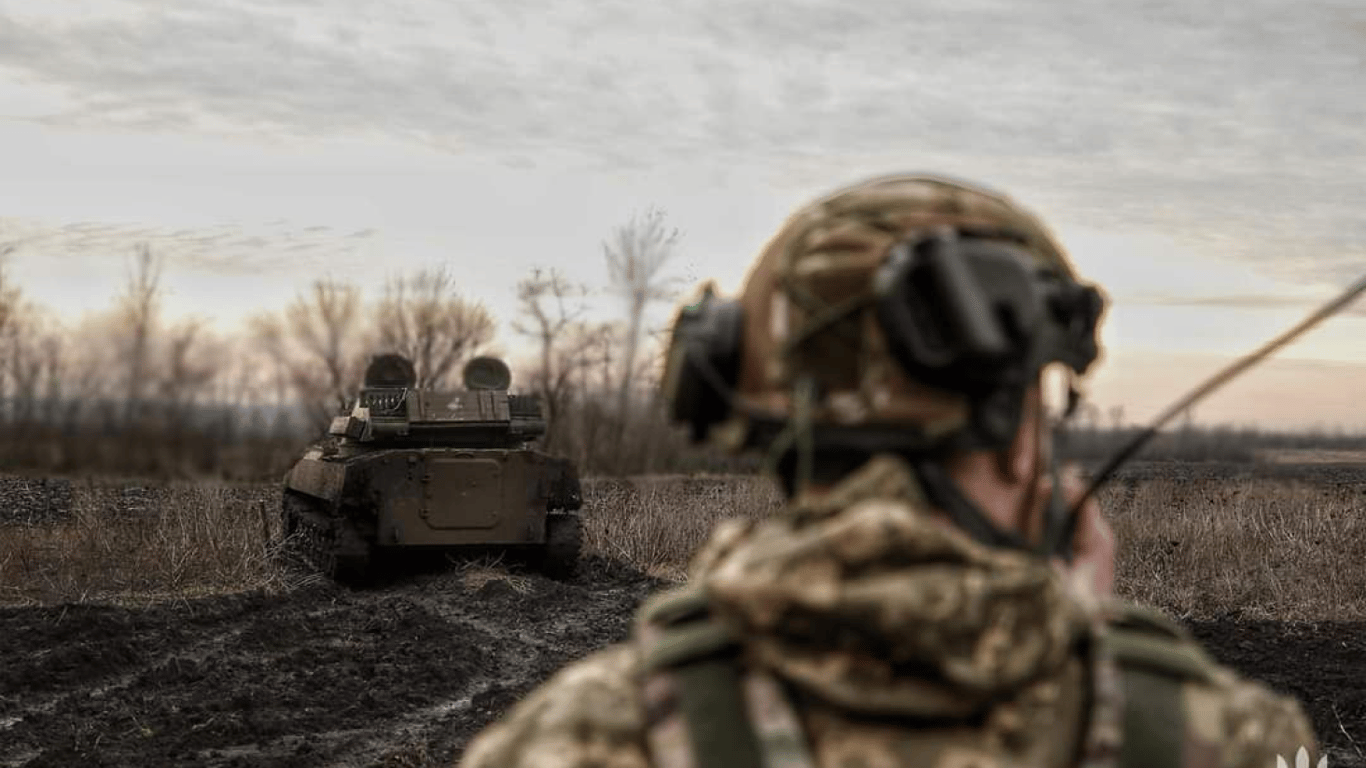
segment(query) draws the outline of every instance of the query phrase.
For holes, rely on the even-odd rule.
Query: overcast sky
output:
[[[205,315],[226,329],[248,312],[280,307],[313,277],[330,274],[378,287],[393,273],[445,262],[462,275],[463,290],[509,319],[515,283],[534,266],[556,266],[587,284],[605,283],[601,241],[635,212],[657,204],[684,233],[672,271],[689,286],[709,276],[733,292],[756,252],[795,206],[862,176],[929,170],[974,179],[1008,192],[1042,215],[1060,235],[1084,276],[1102,283],[1115,302],[1104,333],[1109,353],[1092,386],[1093,400],[1146,417],[1234,355],[1251,349],[1366,271],[1366,5],[1354,0],[1149,0],[1121,3],[1002,0],[806,0],[781,4],[750,0],[341,3],[310,0],[0,2],[0,241],[21,241],[9,268],[28,295],[72,316],[108,305],[138,240],[165,254],[170,311]],[[1197,411],[1201,420],[1366,427],[1356,394],[1366,380],[1366,313],[1359,308],[1325,326]]]

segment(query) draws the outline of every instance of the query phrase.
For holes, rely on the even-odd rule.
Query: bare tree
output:
[[[245,334],[239,338],[228,338],[223,345],[232,352],[223,361],[222,374],[216,380],[217,388],[215,399],[234,410],[263,405],[269,400],[275,386],[286,379],[280,371],[275,370],[271,356],[251,343],[250,337]],[[274,399],[277,405],[284,401],[284,392]]]
[[[159,387],[162,400],[172,418],[178,421],[183,419],[193,407],[197,399],[213,382],[218,372],[218,367],[215,363],[217,355],[203,354],[205,323],[201,320],[192,318],[171,329],[167,333],[164,362],[165,368],[160,377]]]
[[[0,414],[7,414],[24,422],[30,422],[42,417],[55,418],[65,367],[63,330],[52,315],[43,308],[26,300],[20,288],[12,282],[8,268],[8,257],[19,249],[18,242],[0,243]],[[46,413],[39,413],[38,405],[45,398],[47,402]]]
[[[456,290],[454,276],[443,266],[434,270],[423,269],[405,278],[390,280],[377,306],[375,318],[379,344],[384,348],[402,354],[413,362],[419,387],[440,389],[447,385],[449,376],[459,363],[478,352],[492,341],[496,326],[492,315],[482,303],[463,298]]]
[[[611,419],[612,408],[608,404],[613,397],[612,388],[618,371],[617,362],[622,345],[620,323],[597,325],[585,339],[583,402],[579,409],[581,417],[577,432],[579,444],[576,456],[579,463],[614,472],[620,465],[626,420],[624,416],[617,419],[615,425]]]
[[[65,386],[66,392],[87,404],[85,408],[92,408],[104,401],[117,401],[127,390],[121,374],[112,377],[109,372],[124,364],[120,357],[123,353],[124,340],[112,312],[88,313],[75,320],[64,344],[65,366],[67,375]]]
[[[15,310],[14,306],[18,297],[17,292],[8,285],[3,253],[0,253],[0,355],[11,355],[10,346],[13,342],[10,328],[12,323],[11,318]],[[0,424],[9,419],[9,409],[6,405],[9,391],[7,371],[0,370]]]
[[[530,377],[532,390],[541,398],[549,422],[544,441],[548,447],[558,447],[560,421],[567,416],[575,390],[583,390],[585,372],[600,360],[605,350],[606,327],[582,319],[585,308],[580,302],[570,306],[570,300],[588,293],[583,286],[571,284],[556,270],[545,271],[538,268],[516,286],[521,316],[511,324],[515,332],[531,339],[536,346],[537,363]]]
[[[672,331],[672,325],[650,329],[646,334],[647,342],[645,362],[638,369],[636,379],[646,381],[650,386],[652,391],[657,390],[663,372],[667,362]]]
[[[18,337],[14,329],[23,301],[22,293],[17,286],[11,283],[8,270],[8,258],[19,246],[14,243],[0,244],[0,353],[11,357],[14,353],[11,348],[17,341]],[[4,418],[8,411],[6,404],[9,388],[8,372],[0,369],[0,418]]]
[[[18,306],[22,299],[22,295],[18,287],[11,284],[8,271],[8,257],[18,248],[17,244],[11,243],[0,244],[0,335],[6,331],[10,319],[17,310]]]
[[[315,409],[320,405],[322,410],[328,410],[323,376],[311,369],[312,360],[307,360],[297,350],[284,316],[262,311],[248,320],[253,352],[262,353],[270,362],[275,374],[277,405],[284,405],[291,395],[301,400],[313,418]],[[307,300],[301,295],[295,301],[303,304]]]
[[[122,294],[117,299],[117,322],[124,338],[125,394],[125,421],[130,424],[141,412],[141,402],[149,374],[150,350],[159,317],[161,292],[160,287],[161,263],[146,243],[139,243],[135,248],[135,258]]]
[[[617,409],[620,420],[619,430],[624,433],[632,385],[636,383],[638,370],[637,364],[646,309],[650,303],[667,298],[666,283],[662,271],[680,238],[679,230],[665,228],[663,210],[651,207],[642,215],[633,216],[627,224],[616,229],[609,241],[603,244],[610,284],[613,291],[624,298],[626,303],[626,325],[620,375],[617,392]]]
[[[1109,414],[1114,428],[1117,432],[1122,429],[1124,425],[1124,412],[1125,410],[1123,405],[1114,405],[1109,408]]]
[[[25,425],[35,419],[45,362],[43,348],[47,340],[42,326],[43,320],[37,308],[26,303],[12,308],[0,339],[0,351],[4,356],[4,369],[0,376],[7,376],[12,387],[9,391],[11,403],[10,415]]]
[[[65,330],[60,328],[49,331],[43,339],[41,346],[44,385],[43,389],[45,405],[44,419],[50,424],[55,424],[58,420],[63,398],[68,394],[65,382],[69,365],[67,350],[68,346],[65,336]]]
[[[323,380],[325,393],[336,408],[344,408],[349,398],[355,371],[354,350],[351,345],[359,331],[361,302],[359,288],[331,280],[313,282],[310,299],[299,299],[287,308],[285,316],[288,329],[312,358],[311,362],[320,363],[325,374]]]
[[[352,285],[329,279],[315,281],[307,293],[301,293],[284,311],[283,316],[259,315],[251,320],[251,334],[258,347],[266,352],[296,396],[304,400],[311,422],[324,426],[333,414],[344,408],[358,383],[363,345],[360,290]]]

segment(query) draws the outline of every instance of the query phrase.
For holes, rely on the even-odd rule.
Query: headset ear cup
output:
[[[889,351],[907,374],[932,385],[952,383],[938,381],[944,377],[936,375],[956,362],[959,355],[952,342],[951,333],[941,322],[943,314],[934,294],[915,290],[916,278],[923,276],[923,250],[939,243],[933,238],[927,238],[918,242],[904,241],[894,246],[875,278],[876,316]]]
[[[673,420],[691,425],[691,438],[696,442],[706,438],[712,426],[729,418],[739,371],[743,327],[741,306],[738,301],[718,299],[708,290],[699,303],[685,308],[676,320],[671,347],[670,376],[665,385]]]

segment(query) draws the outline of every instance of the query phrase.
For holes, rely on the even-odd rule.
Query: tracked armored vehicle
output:
[[[486,357],[473,359],[464,369],[465,390],[440,392],[416,388],[413,364],[399,355],[380,355],[372,359],[351,413],[333,418],[327,438],[312,446],[286,475],[282,514],[284,533],[303,557],[334,580],[363,584],[401,552],[505,552],[525,558],[555,579],[572,575],[581,545],[581,491],[575,466],[528,446],[547,429],[538,398],[509,394],[510,372],[502,360]]]

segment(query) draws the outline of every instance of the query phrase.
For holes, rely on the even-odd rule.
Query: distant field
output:
[[[1263,450],[1258,457],[1260,461],[1278,464],[1301,465],[1328,464],[1339,464],[1344,465],[1359,464],[1366,468],[1366,451],[1357,450],[1297,449]]]
[[[1308,460],[1291,465],[1288,452],[1265,464],[1202,462],[1140,462],[1127,465],[1099,496],[1120,537],[1119,590],[1125,595],[1161,605],[1177,615],[1193,617],[1242,616],[1275,619],[1366,618],[1366,463],[1345,462],[1343,451],[1301,451],[1294,455]],[[194,593],[283,588],[289,579],[272,556],[280,488],[273,484],[177,482],[157,485],[125,481],[0,477],[0,602],[83,600],[117,595]],[[626,562],[657,578],[682,579],[689,557],[719,519],[734,516],[763,517],[781,505],[776,486],[765,477],[717,475],[662,475],[624,479],[600,478],[585,481],[585,534],[589,553]]]
[[[1366,464],[1326,463],[1266,467],[1244,464],[1152,462],[1130,465],[1100,492],[1100,500],[1119,537],[1118,590],[1123,596],[1160,605],[1174,614],[1189,618],[1239,617],[1286,620],[1366,619]],[[587,528],[592,546],[601,554],[625,558],[652,575],[680,579],[688,558],[716,519],[729,516],[763,516],[778,508],[780,501],[775,485],[758,477],[660,478],[592,481],[588,487]]]

